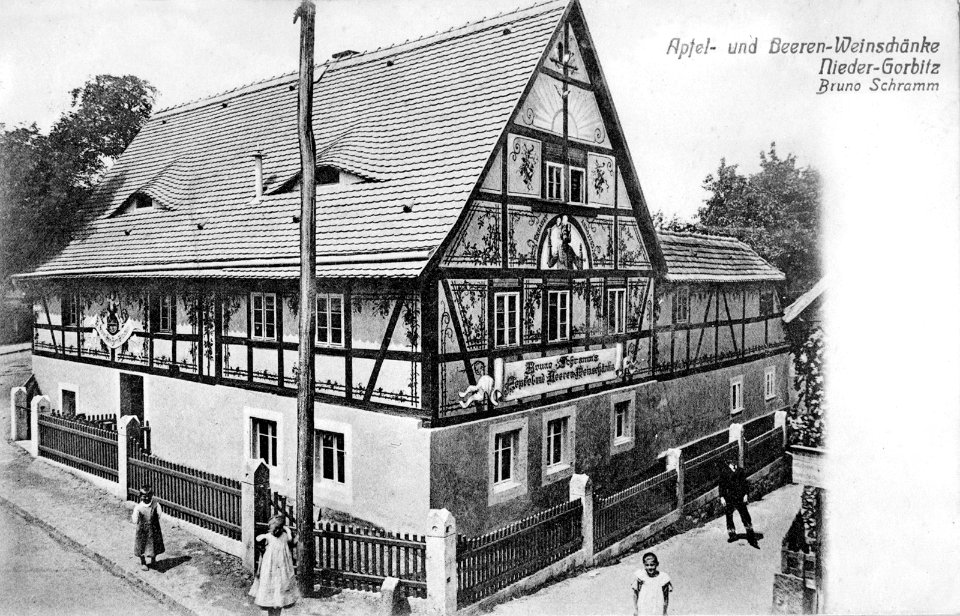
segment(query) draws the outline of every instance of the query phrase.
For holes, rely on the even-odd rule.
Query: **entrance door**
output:
[[[142,376],[124,373],[120,373],[120,412],[121,416],[130,415],[136,415],[142,427],[144,420],[143,379]]]

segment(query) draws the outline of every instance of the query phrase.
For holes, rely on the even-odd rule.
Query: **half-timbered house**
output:
[[[318,67],[313,111],[317,144],[316,501],[327,516],[343,514],[395,529],[422,530],[428,508],[449,508],[465,533],[480,532],[566,498],[565,478],[579,471],[610,487],[638,477],[670,449],[787,405],[786,353],[775,287],[784,277],[742,243],[726,238],[656,232],[579,2],[549,2],[368,54],[347,51]],[[135,414],[150,422],[155,455],[233,477],[247,456],[264,458],[276,489],[292,495],[295,488],[299,174],[296,75],[285,75],[156,113],[105,177],[82,213],[83,222],[64,251],[18,280],[35,297],[34,374],[55,407],[70,412]]]

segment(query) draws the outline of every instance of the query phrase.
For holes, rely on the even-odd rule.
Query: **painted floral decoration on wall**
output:
[[[533,189],[533,179],[536,165],[538,161],[534,155],[535,149],[533,145],[523,144],[518,140],[514,142],[514,147],[511,156],[514,161],[520,160],[520,165],[517,169],[521,179],[529,191]]]

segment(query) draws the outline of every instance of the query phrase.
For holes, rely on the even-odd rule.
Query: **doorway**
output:
[[[137,417],[142,427],[144,423],[144,407],[143,384],[143,377],[135,374],[120,373],[120,416],[133,415]]]

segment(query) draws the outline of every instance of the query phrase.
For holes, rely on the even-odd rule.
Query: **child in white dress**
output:
[[[156,562],[156,557],[163,553],[165,548],[159,520],[162,511],[159,504],[152,491],[151,486],[145,485],[140,490],[139,501],[133,509],[131,521],[136,525],[135,544],[135,556],[139,557],[142,571],[149,570],[146,558],[150,559],[149,566],[154,566]]]
[[[672,590],[672,584],[668,575],[664,572],[658,571],[659,561],[654,553],[648,552],[643,555],[644,568],[635,571],[635,581],[633,586],[634,602],[634,616],[648,615],[653,616],[665,616],[668,610],[669,594]]]
[[[271,616],[279,615],[282,608],[292,606],[300,597],[290,546],[293,541],[291,534],[284,527],[284,516],[280,514],[270,520],[268,533],[257,536],[257,541],[265,540],[266,546],[260,562],[259,572],[249,593],[254,599],[254,603],[264,609]]]

